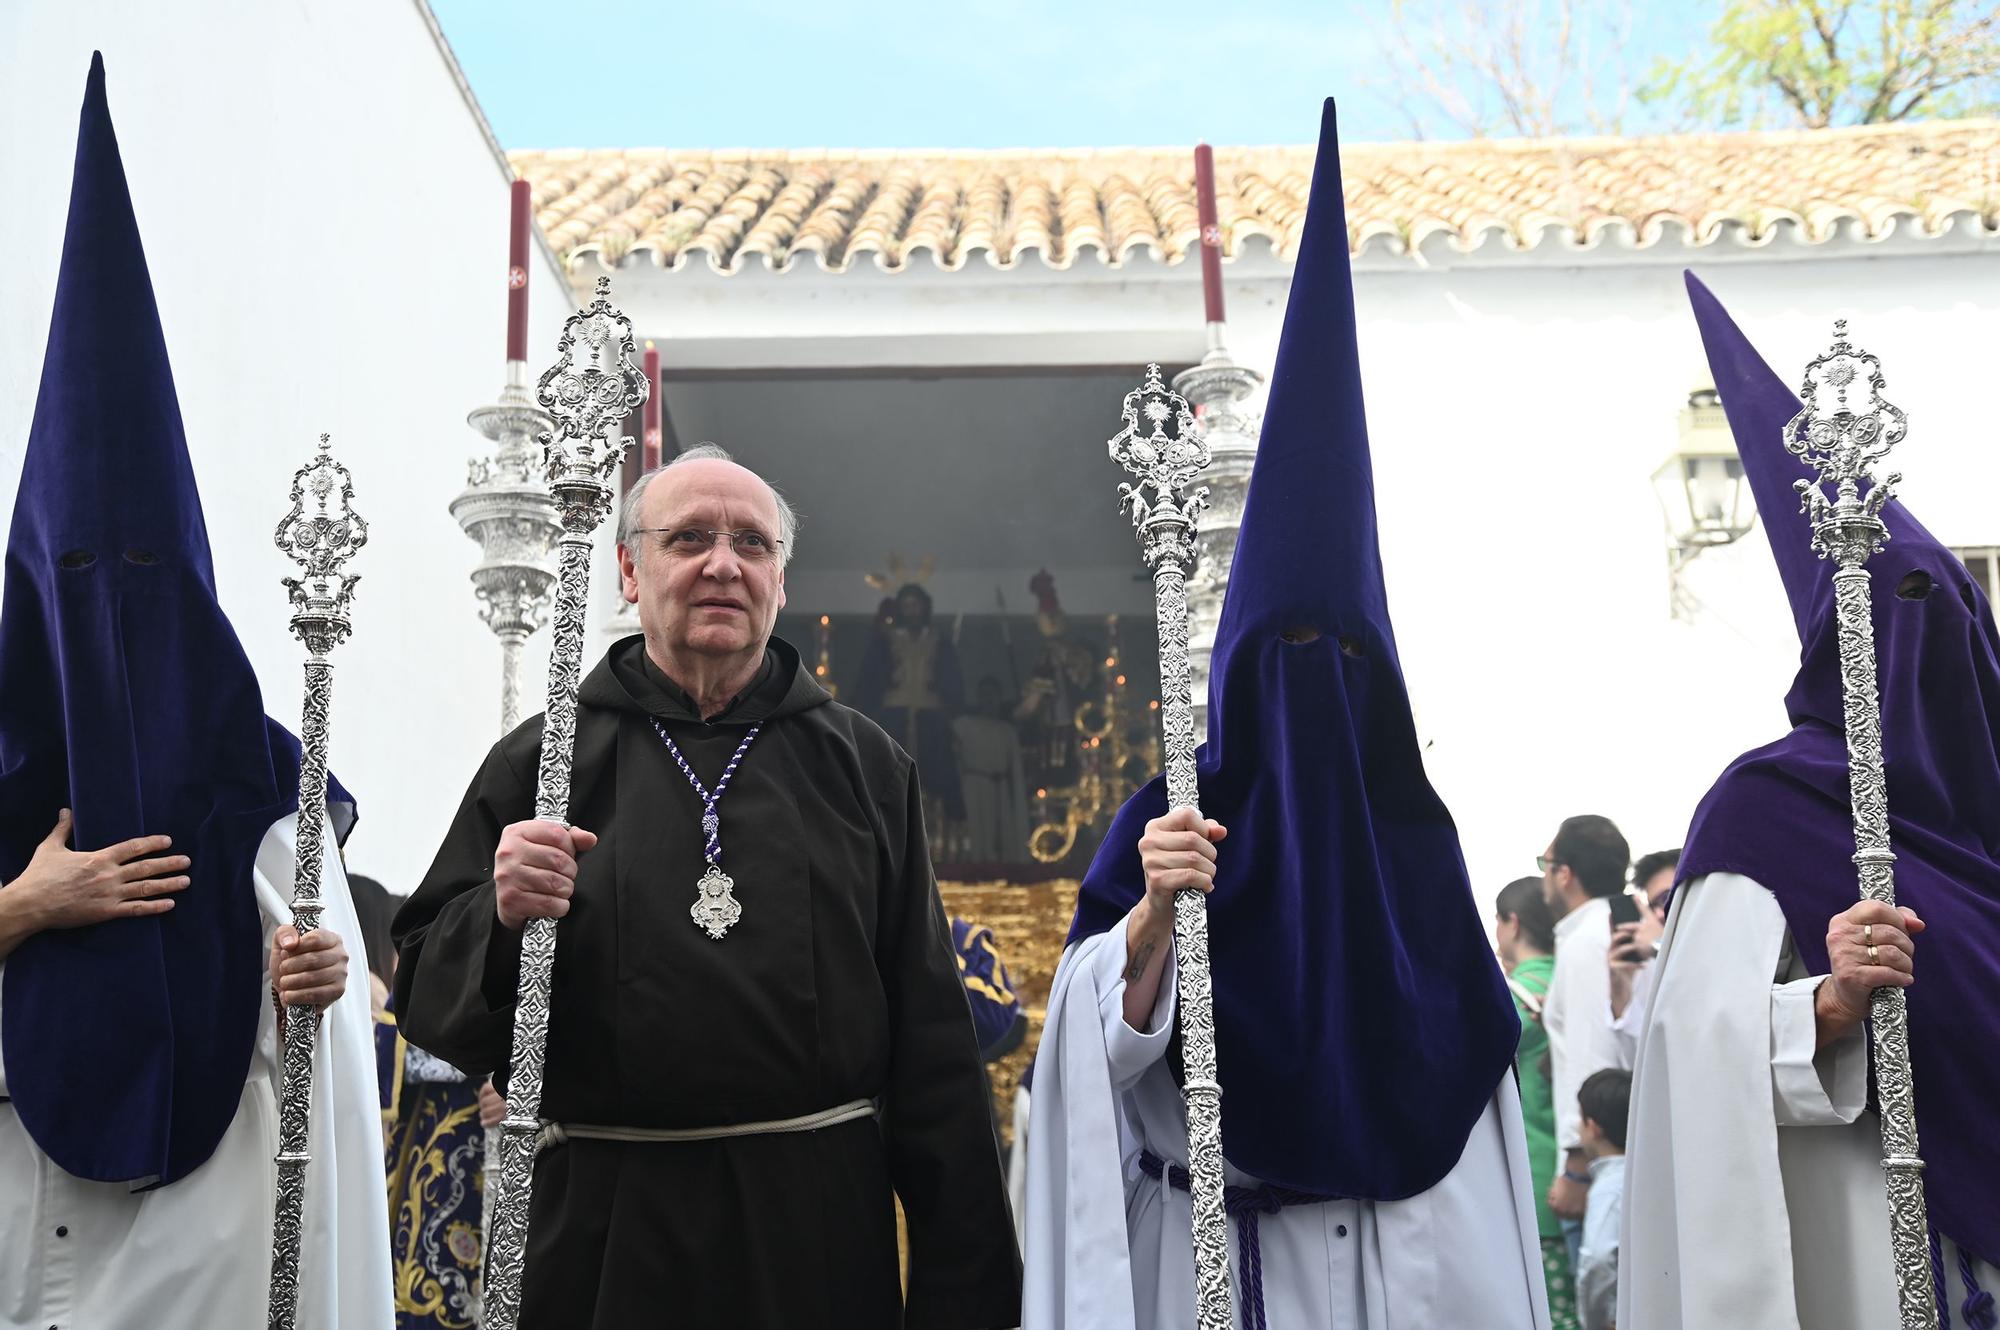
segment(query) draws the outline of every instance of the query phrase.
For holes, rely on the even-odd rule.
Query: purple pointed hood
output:
[[[1468,882],[1455,826],[1424,771],[1386,600],[1359,363],[1334,106],[1327,102],[1303,235],[1257,455],[1212,660],[1208,742],[1198,756],[1202,812],[1229,827],[1208,912],[1226,1158],[1267,1182],[1318,1193],[1388,1201],[1434,1186],[1458,1162],[1469,1134],[1511,1065],[1520,1027]],[[1146,821],[1165,811],[1164,781],[1154,781],[1121,808],[1083,885],[1072,937],[1106,931],[1128,912],[1144,890],[1136,844]],[[1297,627],[1318,630],[1316,641],[1288,643],[1281,635]]]
[[[1916,983],[1908,990],[1916,1104],[1933,1225],[1989,1261],[2000,1258],[2000,1135],[1992,1130],[1994,1105],[2000,1104],[2000,642],[1990,605],[1964,564],[1924,529],[1899,501],[1882,511],[1891,539],[1869,562],[1887,791],[1898,901],[1919,913],[1929,927],[1917,944]],[[1801,667],[1786,701],[1792,729],[1783,739],[1738,758],[1697,809],[1679,870],[1683,879],[1724,871],[1747,875],[1774,893],[1807,966],[1825,973],[1827,922],[1858,899],[1831,563],[1818,560],[1794,484],[1812,473],[1782,442],[1801,400],[1775,375],[1708,289],[1689,273],[1688,288],[1712,371],[1779,568],[1801,642]]]
[[[251,868],[267,828],[297,807],[298,741],[265,714],[252,668],[216,599],[214,569],[157,310],[107,103],[102,58],[94,56],[83,103],[66,236],[43,372],[6,550],[4,608],[0,610],[0,881],[17,878],[65,805],[74,810],[73,847],[85,851],[160,832],[192,859],[191,883],[167,913],[35,934],[6,959],[0,1014],[8,1091],[25,1129],[58,1166],[77,1177],[110,1182],[174,1182],[207,1160],[238,1109],[268,987]],[[335,785],[342,829],[351,823],[351,799]]]

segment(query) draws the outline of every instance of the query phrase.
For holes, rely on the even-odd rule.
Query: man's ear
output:
[[[625,544],[619,543],[616,548],[620,574],[622,600],[635,605],[638,599],[638,592],[636,576],[636,564]]]

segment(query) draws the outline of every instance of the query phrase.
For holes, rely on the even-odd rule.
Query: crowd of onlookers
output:
[[[1516,1061],[1554,1330],[1610,1330],[1614,1319],[1625,1141],[1633,1059],[1680,851],[1650,853],[1633,862],[1626,838],[1609,819],[1589,814],[1565,820],[1536,862],[1541,874],[1508,883],[1496,900],[1496,942],[1523,1025]]]

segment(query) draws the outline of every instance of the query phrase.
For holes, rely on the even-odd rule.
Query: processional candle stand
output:
[[[506,376],[499,400],[470,412],[468,423],[496,445],[494,455],[471,460],[467,488],[450,504],[450,513],[481,549],[481,562],[471,575],[482,618],[502,645],[501,732],[511,732],[521,720],[522,649],[527,638],[546,621],[555,574],[549,558],[564,529],[543,476],[539,438],[553,427],[552,419],[530,396],[527,389],[526,334],[529,185],[517,180],[512,189]]]
[[[367,523],[353,510],[351,473],[331,457],[329,435],[321,434],[316,458],[295,473],[290,490],[291,508],[276,530],[276,545],[300,566],[302,577],[283,579],[294,609],[290,627],[307,649],[300,760],[292,925],[302,937],[320,927],[323,904],[321,896],[332,674],[329,652],[350,635],[349,608],[358,577],[345,573],[346,561],[367,542]],[[284,1007],[277,1183],[267,1321],[272,1330],[291,1330],[295,1322],[302,1254],[306,1174],[309,1163],[313,1060],[320,1013],[308,1003]]]
[[[1209,500],[1206,488],[1186,489],[1211,459],[1186,400],[1164,386],[1157,364],[1148,366],[1145,382],[1123,400],[1123,429],[1108,442],[1110,457],[1138,479],[1118,486],[1121,509],[1128,508],[1155,588],[1161,680],[1161,710],[1168,808],[1198,810],[1195,716],[1192,703],[1187,579],[1197,560],[1196,525]],[[1189,1142],[1189,1174],[1198,1330],[1229,1330],[1233,1327],[1218,1074],[1204,893],[1189,887],[1174,894],[1174,931],[1178,1008],[1185,1071],[1183,1093]]]
[[[1832,561],[1857,870],[1861,897],[1894,906],[1895,898],[1871,605],[1871,578],[1864,564],[1890,537],[1880,511],[1893,497],[1900,474],[1876,482],[1870,471],[1908,431],[1905,413],[1882,397],[1885,381],[1878,358],[1848,344],[1845,320],[1838,320],[1830,349],[1808,363],[1801,390],[1802,410],[1784,427],[1784,445],[1815,471],[1814,479],[1794,482],[1811,525],[1812,547],[1821,558]],[[1938,1316],[1915,1112],[1905,990],[1885,985],[1871,996],[1872,1061],[1883,1146],[1901,1330],[1937,1330]]]
[[[608,277],[598,277],[594,300],[567,319],[558,345],[559,359],[540,379],[537,399],[550,413],[553,427],[541,435],[547,484],[563,528],[535,809],[536,818],[568,827],[568,810],[593,532],[610,512],[614,478],[632,439],[620,433],[625,418],[646,401],[649,386],[635,362],[632,322],[610,302]],[[493,1205],[484,1294],[485,1325],[491,1330],[513,1330],[518,1325],[530,1200],[549,1021],[556,920],[529,919],[523,931],[497,1196]]]
[[[1263,382],[1263,375],[1234,361],[1226,345],[1226,312],[1221,270],[1223,235],[1219,220],[1212,148],[1200,143],[1194,153],[1199,251],[1203,285],[1207,351],[1202,361],[1174,376],[1171,388],[1190,402],[1211,460],[1202,477],[1210,498],[1198,535],[1199,558],[1188,579],[1191,683],[1197,743],[1205,737],[1209,665],[1255,457],[1262,414],[1246,402]]]

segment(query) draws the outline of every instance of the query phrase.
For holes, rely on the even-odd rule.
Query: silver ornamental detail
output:
[[[329,435],[321,434],[316,457],[293,475],[290,509],[276,530],[275,544],[300,567],[301,576],[282,579],[294,609],[290,628],[306,647],[292,923],[302,937],[320,926],[323,904],[320,893],[324,854],[322,831],[326,803],[332,668],[326,654],[349,637],[352,594],[360,578],[346,573],[345,564],[367,541],[367,523],[352,509],[352,475],[331,457]],[[267,1324],[275,1330],[289,1330],[295,1323],[302,1255],[306,1171],[309,1164],[312,1074],[320,1012],[309,1004],[285,1007],[279,1116],[279,1145]]]
[[[507,382],[497,403],[470,412],[467,422],[496,444],[495,455],[470,461],[468,487],[451,502],[450,511],[467,535],[479,544],[482,559],[471,575],[482,619],[499,640],[502,649],[501,718],[503,732],[511,732],[521,718],[521,664],[523,643],[546,622],[555,577],[550,554],[563,532],[556,505],[543,478],[539,435],[553,428],[553,418],[529,397],[519,362],[509,362]]]
[[[712,939],[721,941],[742,916],[743,907],[733,894],[733,879],[712,863],[698,882],[697,898],[690,911],[693,921]]]
[[[1201,363],[1176,375],[1171,387],[1189,401],[1212,461],[1202,476],[1211,500],[1197,534],[1199,558],[1188,580],[1191,693],[1197,743],[1206,737],[1209,668],[1255,457],[1262,414],[1246,402],[1264,381],[1258,372],[1235,364],[1220,339],[1220,325],[1211,325],[1211,349]]]
[[[1196,525],[1208,502],[1205,487],[1183,492],[1211,460],[1186,400],[1164,387],[1158,365],[1149,365],[1144,385],[1125,396],[1122,429],[1108,444],[1110,457],[1138,479],[1119,486],[1120,508],[1129,510],[1155,585],[1162,693],[1162,719],[1169,809],[1198,809],[1195,714],[1192,707],[1187,578],[1197,559]],[[1189,888],[1176,893],[1174,915],[1178,999],[1185,1072],[1183,1091],[1187,1121],[1197,1324],[1200,1330],[1233,1330],[1215,1031],[1209,967],[1205,896]]]
[[[1849,345],[1845,320],[1836,321],[1832,348],[1809,363],[1801,391],[1802,409],[1784,428],[1784,445],[1815,471],[1815,478],[1794,483],[1811,524],[1814,551],[1837,566],[1833,576],[1860,896],[1894,906],[1895,899],[1869,575],[1864,564],[1890,537],[1880,513],[1893,496],[1898,474],[1877,483],[1870,471],[1908,431],[1905,413],[1882,397],[1885,382],[1878,359]],[[1871,999],[1874,1068],[1902,1330],[1935,1330],[1938,1321],[1915,1111],[1905,990],[1892,986],[1875,989]]]
[[[598,277],[594,300],[567,319],[558,343],[559,359],[540,379],[537,398],[549,414],[550,427],[541,433],[544,475],[562,529],[547,692],[535,808],[537,818],[567,826],[592,532],[610,511],[613,478],[632,439],[621,432],[624,419],[645,404],[649,386],[635,362],[632,324],[609,300],[609,277]],[[513,1330],[518,1325],[533,1166],[546,1052],[557,922],[547,918],[530,920],[523,931],[498,1192],[491,1210],[491,1246],[486,1254],[485,1323],[489,1330]]]

